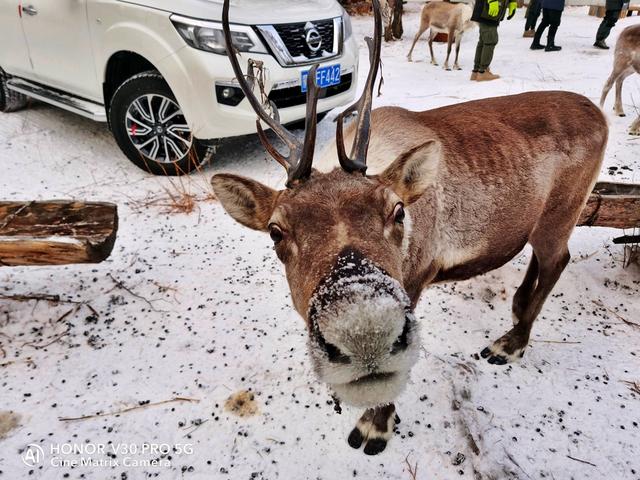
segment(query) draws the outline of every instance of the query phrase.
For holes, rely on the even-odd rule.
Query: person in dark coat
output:
[[[530,48],[533,50],[538,50],[543,49],[548,52],[561,50],[561,47],[555,44],[555,38],[557,30],[561,22],[561,18],[565,3],[565,0],[542,0],[542,6],[543,18],[535,33],[534,39]],[[549,26],[546,45],[539,44],[544,31]]]
[[[530,0],[527,8],[525,18],[526,16],[525,30],[522,37],[534,37],[536,24],[541,12],[541,0]]]
[[[628,6],[628,0],[606,0],[606,13],[597,31],[594,46],[598,48],[607,50],[610,48],[605,41],[608,36],[615,25],[625,4]]]
[[[476,49],[473,72],[472,70],[471,80],[478,81],[486,81],[498,79],[500,76],[492,73],[489,69],[493,56],[495,47],[499,41],[498,32],[498,27],[508,10],[509,14],[508,19],[512,19],[515,14],[517,6],[516,0],[476,0],[471,20],[479,23],[479,40]]]

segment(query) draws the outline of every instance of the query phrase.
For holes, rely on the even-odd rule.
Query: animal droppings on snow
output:
[[[239,417],[248,417],[256,415],[258,412],[258,408],[254,393],[246,390],[242,390],[229,396],[225,403],[225,410]]]

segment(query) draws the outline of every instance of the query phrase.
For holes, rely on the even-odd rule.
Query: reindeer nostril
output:
[[[347,364],[351,363],[350,358],[339,350],[339,348],[332,344],[327,342],[317,327],[316,326],[315,332],[315,336],[318,343],[324,350],[327,353],[329,361],[333,363],[338,363]]]
[[[401,334],[394,343],[391,350],[391,354],[395,354],[406,349],[408,346],[408,337],[409,331],[411,326],[410,319],[407,317]]]
[[[341,352],[336,346],[330,343],[325,342],[324,345],[325,351],[327,352],[330,362],[337,363],[342,363],[347,364],[351,362],[350,358],[346,355]]]

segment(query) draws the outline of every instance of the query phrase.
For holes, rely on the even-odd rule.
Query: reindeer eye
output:
[[[393,218],[394,216],[394,222],[398,224],[403,224],[403,222],[405,218],[405,213],[404,208],[402,203],[397,203],[394,209]]]
[[[269,231],[270,237],[274,243],[275,244],[277,245],[283,238],[283,233],[281,229],[275,224],[270,224],[269,227]]]

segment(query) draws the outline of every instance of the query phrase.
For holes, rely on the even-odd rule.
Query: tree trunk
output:
[[[57,201],[47,202],[0,202],[0,266],[51,265],[58,265],[80,263],[99,263],[109,256],[114,246],[118,225],[117,206],[112,204]]]

